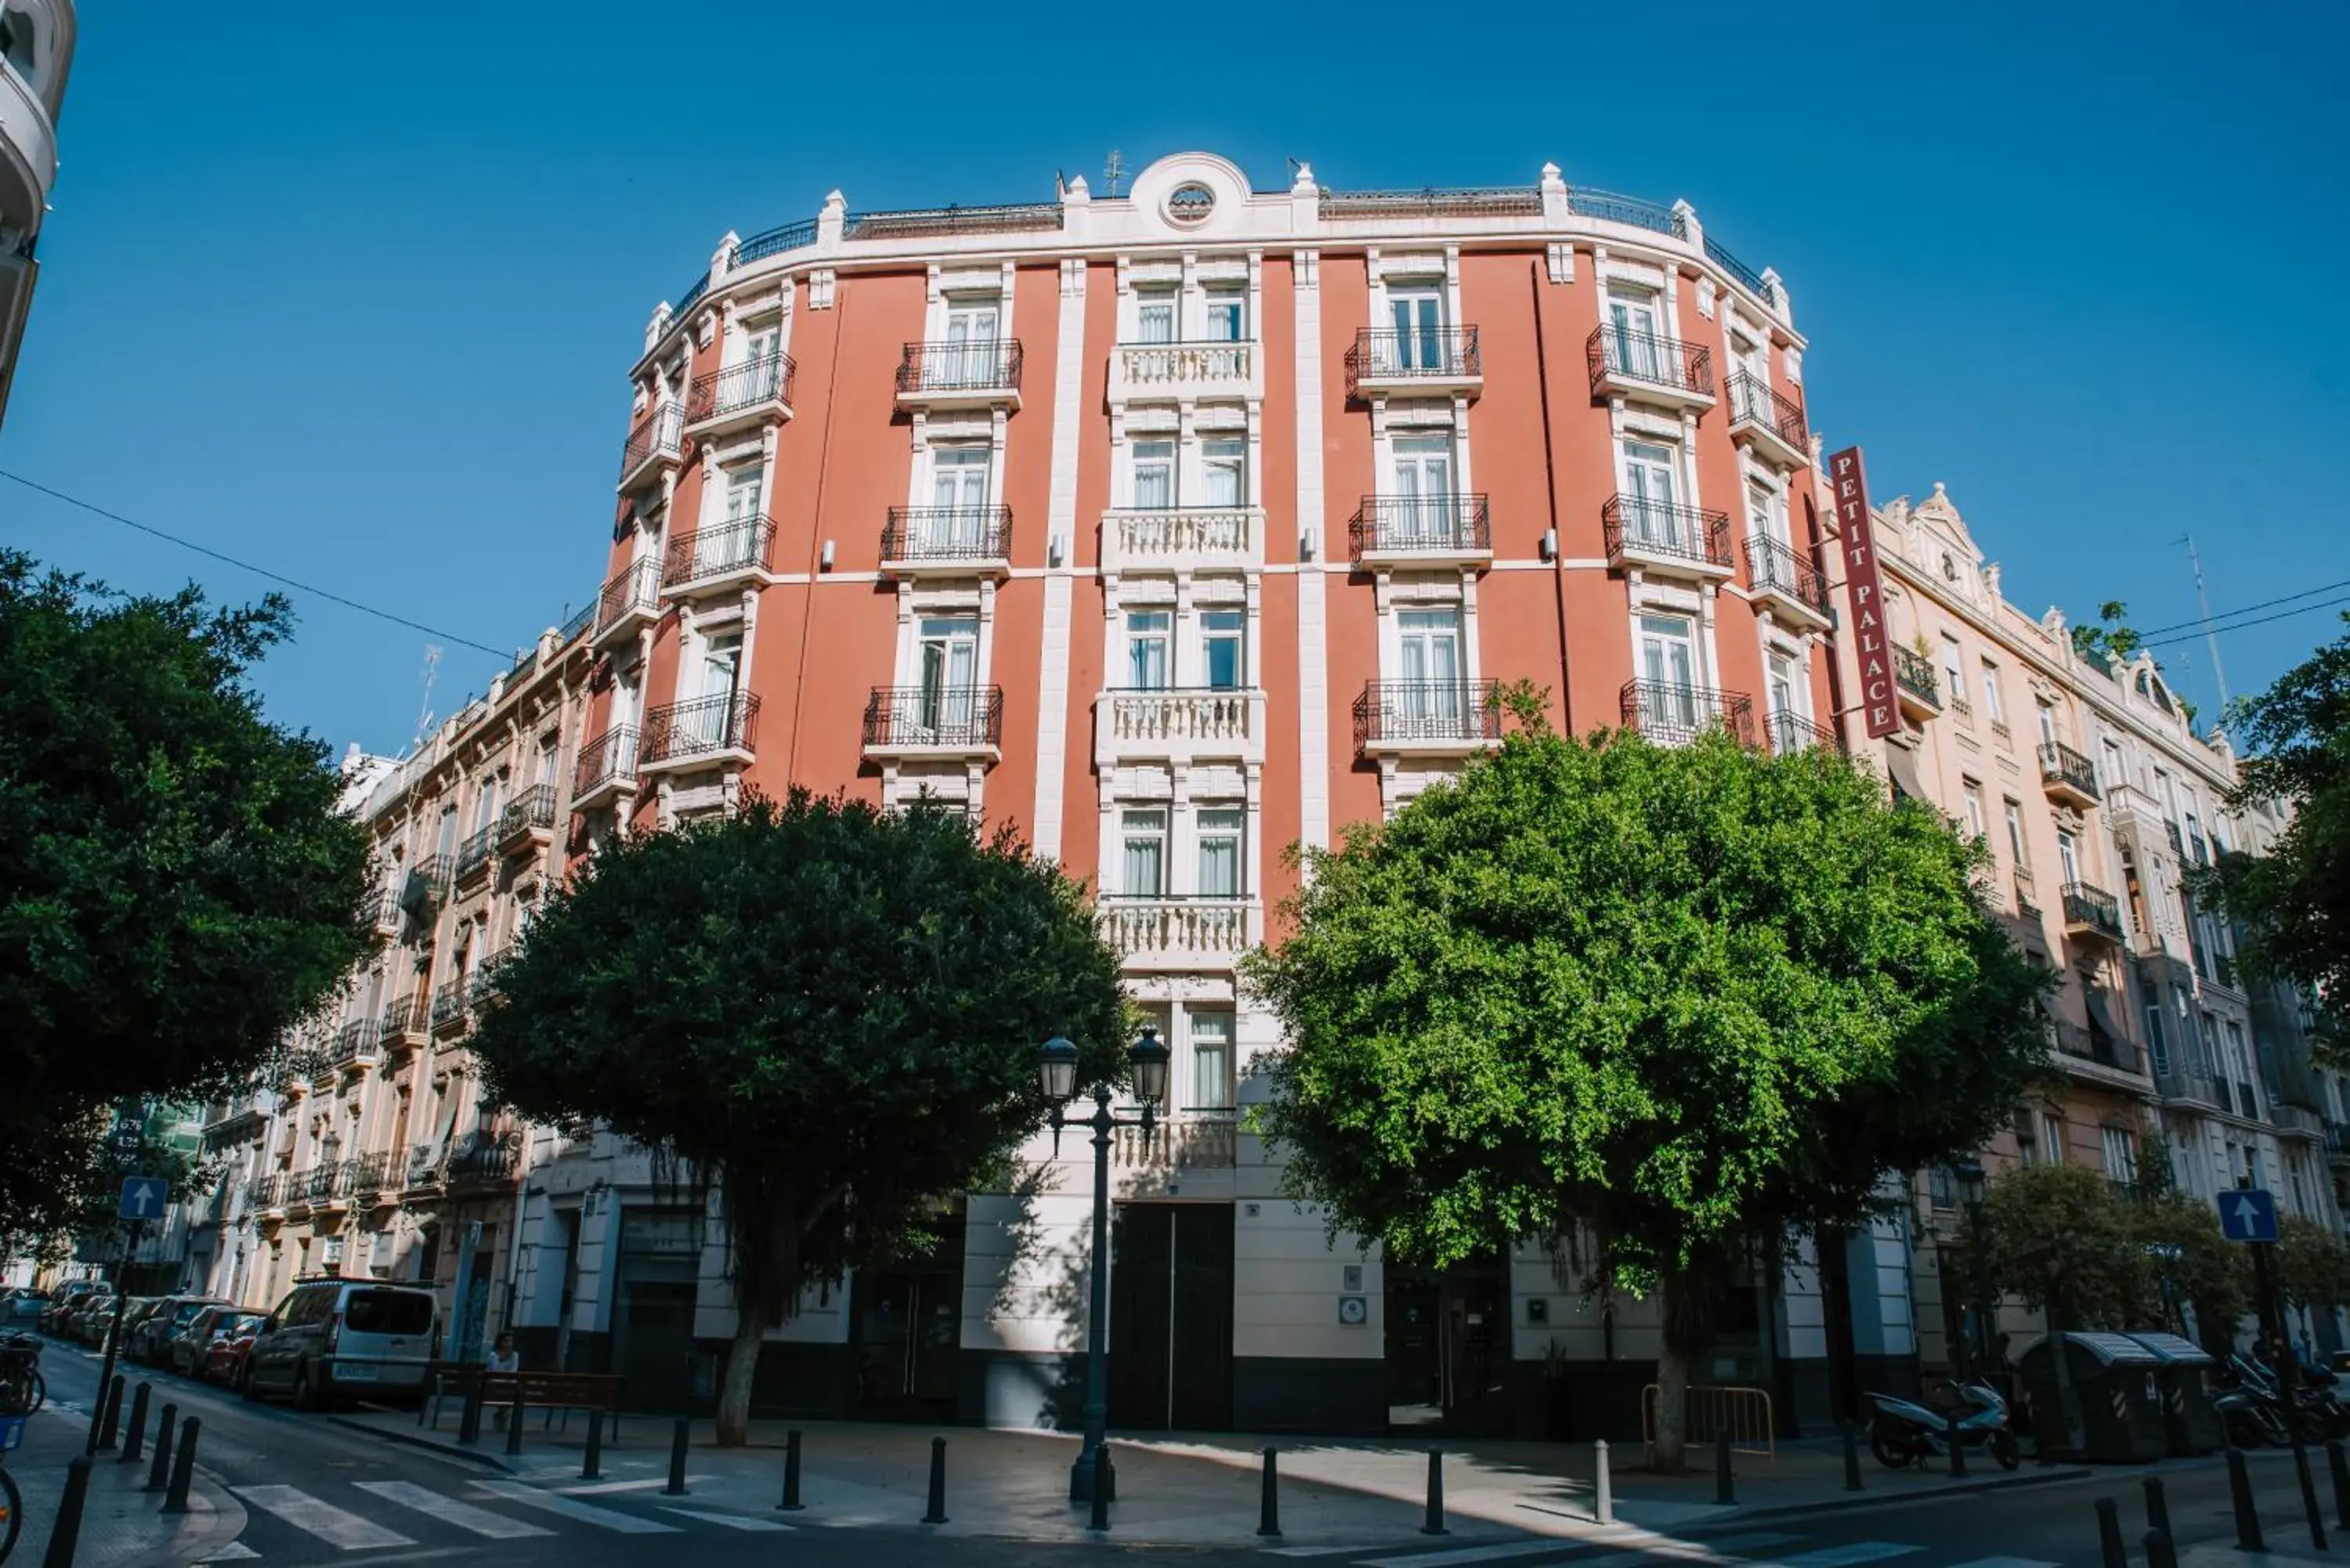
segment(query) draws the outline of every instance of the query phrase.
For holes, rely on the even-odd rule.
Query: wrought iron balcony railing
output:
[[[1805,410],[1802,402],[1777,390],[1745,371],[1735,371],[1730,378],[1733,430],[1742,425],[1753,425],[1768,431],[1787,447],[1798,452],[1808,452],[1809,441]]]
[[[1364,497],[1349,523],[1352,557],[1358,562],[1367,554],[1449,555],[1490,553],[1492,547],[1488,496],[1480,493],[1413,496]]]
[[[1000,687],[957,687],[874,688],[863,718],[863,744],[868,748],[977,748],[1001,745],[1004,695]]]
[[[685,417],[686,424],[697,424],[775,405],[789,405],[796,365],[788,354],[777,352],[698,377],[689,389]]]
[[[482,1131],[458,1140],[445,1164],[445,1179],[451,1186],[471,1183],[491,1184],[506,1182],[515,1175],[519,1166],[520,1138],[518,1134]]]
[[[421,885],[433,899],[445,899],[454,881],[454,863],[452,855],[443,853],[425,857],[411,867],[409,875],[411,881]]]
[[[1375,680],[1368,681],[1352,707],[1357,750],[1381,745],[1445,742],[1481,742],[1499,741],[1502,734],[1502,708],[1499,684],[1462,680]]]
[[[510,800],[501,812],[497,825],[497,837],[501,845],[511,845],[534,831],[551,832],[554,826],[556,805],[556,787],[552,784],[540,784],[527,787]]]
[[[659,458],[676,458],[681,453],[684,410],[678,404],[671,402],[660,404],[642,416],[631,429],[624,443],[621,477],[625,484],[647,464]]]
[[[967,341],[914,342],[905,344],[896,376],[896,390],[901,395],[1007,391],[1019,390],[1023,367],[1022,343],[1015,338]]]
[[[423,1032],[428,1023],[424,998],[411,994],[398,998],[388,1004],[376,1024],[378,1044],[382,1048],[388,1050],[405,1044],[408,1034]]]
[[[1806,556],[1767,535],[1755,534],[1746,540],[1751,587],[1756,590],[1783,593],[1824,618],[1831,615],[1832,602],[1825,574]]]
[[[1362,382],[1396,380],[1461,381],[1482,376],[1478,327],[1467,326],[1396,330],[1362,329],[1345,357],[1348,397],[1356,396]]]
[[[370,1018],[346,1023],[337,1031],[330,1051],[333,1064],[339,1066],[361,1065],[375,1060],[379,1047],[377,1022]]]
[[[2057,742],[2043,742],[2038,748],[2039,765],[2044,784],[2061,787],[2092,802],[2099,799],[2099,787],[2094,763],[2082,753]]]
[[[1898,685],[1929,704],[1939,705],[1939,677],[1933,663],[1923,655],[1910,649],[1897,646],[1892,649],[1895,677]]]
[[[2115,941],[2122,940],[2124,934],[2117,899],[2111,893],[2085,883],[2070,882],[2064,885],[2061,893],[2066,925],[2085,927]]]
[[[775,526],[765,517],[751,517],[687,531],[671,538],[662,562],[661,587],[671,590],[687,583],[724,576],[746,571],[764,572],[771,570]]]
[[[1594,329],[1586,345],[1591,389],[1595,396],[1605,396],[1613,379],[1669,389],[1685,397],[1711,399],[1714,394],[1714,377],[1711,349],[1665,336],[1603,325]]]
[[[658,565],[649,558],[633,562],[607,580],[599,594],[594,628],[598,637],[615,628],[633,614],[650,617],[658,612]]]
[[[1710,729],[1721,728],[1750,747],[1755,742],[1752,700],[1747,694],[1669,681],[1633,680],[1622,688],[1619,700],[1622,724],[1648,740],[1663,744],[1685,744]]]
[[[606,732],[582,747],[577,766],[574,790],[575,795],[584,797],[609,784],[632,780],[637,771],[639,732],[632,726],[619,726]]]
[[[349,1170],[348,1189],[354,1195],[364,1194],[372,1195],[382,1191],[386,1186],[394,1150],[379,1149],[355,1157],[347,1162]]]
[[[671,704],[648,711],[645,718],[643,760],[648,764],[671,762],[723,752],[751,752],[754,747],[760,698],[754,693],[734,691]]]
[[[464,981],[452,979],[438,984],[433,992],[431,1012],[431,1026],[437,1032],[449,1030],[463,1021],[465,1015],[469,1000],[467,984]]]
[[[1842,734],[1836,730],[1823,726],[1793,711],[1783,710],[1769,714],[1764,721],[1774,753],[1783,755],[1817,747],[1842,752],[1846,749]]]
[[[1735,569],[1729,545],[1730,520],[1726,513],[1659,502],[1639,496],[1617,493],[1602,506],[1603,534],[1608,560],[1618,563],[1627,554],[1659,556],[1706,566],[1726,572]]]
[[[880,558],[886,562],[942,562],[1002,559],[1008,556],[1013,516],[1009,506],[940,507],[890,507],[882,536]]]
[[[460,842],[455,857],[454,869],[456,877],[461,882],[487,864],[491,856],[496,830],[494,823],[472,833]]]

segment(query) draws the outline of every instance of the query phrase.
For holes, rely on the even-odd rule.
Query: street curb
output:
[[[504,1475],[519,1473],[501,1457],[463,1446],[453,1439],[365,1423],[351,1417],[328,1413],[322,1418],[338,1427],[386,1441],[414,1448],[482,1466]]]
[[[1733,1507],[1716,1519],[1692,1524],[1703,1530],[1743,1524],[1747,1521],[1877,1507],[1901,1507],[1938,1501],[1950,1498],[2011,1489],[2047,1485],[2087,1478],[2095,1473],[2091,1467],[2074,1467],[2025,1475],[1990,1478],[1978,1481],[1962,1481],[1932,1490],[1894,1495],[1865,1491],[1840,1495],[1822,1501],[1748,1509]],[[1634,1500],[1618,1493],[1618,1504]]]

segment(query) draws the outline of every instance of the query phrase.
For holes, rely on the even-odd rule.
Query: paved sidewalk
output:
[[[1888,1471],[1864,1456],[1864,1491],[1846,1492],[1840,1441],[1785,1443],[1775,1457],[1735,1455],[1735,1503],[1718,1505],[1712,1472],[1667,1477],[1646,1469],[1638,1446],[1616,1450],[1613,1526],[1595,1519],[1592,1446],[1467,1440],[1445,1445],[1446,1524],[1464,1542],[1528,1537],[1615,1540],[1645,1532],[1685,1533],[1776,1513],[1943,1497],[1958,1492],[2074,1479],[2085,1470],[2027,1466],[2012,1474],[1979,1463],[1963,1480],[1940,1472]],[[1087,1516],[1066,1497],[1076,1438],[1059,1433],[803,1420],[803,1497],[809,1523],[914,1525],[924,1511],[932,1437],[947,1438],[947,1532],[1044,1541],[1083,1539]],[[1258,1539],[1263,1439],[1246,1437],[1112,1435],[1119,1495],[1112,1514],[1112,1535],[1137,1543],[1243,1545]],[[1424,1519],[1429,1445],[1398,1440],[1277,1439],[1283,1545],[1381,1545],[1418,1535]],[[579,1481],[586,1423],[550,1432],[532,1415],[519,1456],[504,1454],[505,1435],[486,1422],[479,1446],[457,1444],[453,1407],[435,1431],[407,1412],[368,1412],[332,1418],[395,1441],[422,1443],[549,1485],[605,1491],[653,1491],[665,1482],[673,1421],[636,1416],[623,1422],[624,1442],[605,1445],[599,1483]],[[781,1496],[785,1422],[754,1422],[750,1448],[720,1450],[707,1420],[691,1424],[687,1484],[698,1505],[770,1513]]]
[[[241,1504],[203,1478],[201,1464],[191,1490],[189,1514],[167,1517],[158,1511],[163,1494],[141,1491],[149,1470],[146,1455],[137,1463],[121,1463],[114,1451],[94,1457],[75,1554],[76,1568],[131,1568],[135,1564],[200,1562],[237,1536],[246,1523]],[[37,1563],[46,1557],[71,1459],[82,1453],[88,1428],[87,1412],[53,1402],[31,1418],[22,1445],[5,1458],[6,1469],[24,1494],[25,1525],[12,1555],[17,1562]]]

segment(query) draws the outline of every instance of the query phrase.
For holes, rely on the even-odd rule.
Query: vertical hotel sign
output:
[[[1856,445],[1832,454],[1827,461],[1835,510],[1843,546],[1866,735],[1873,740],[1898,733],[1902,728],[1887,639],[1881,580],[1861,451]]]

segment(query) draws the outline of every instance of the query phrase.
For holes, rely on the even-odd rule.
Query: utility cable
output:
[[[2350,596],[2344,597],[2280,611],[2273,614],[2223,625],[2215,623],[2211,630],[2220,633],[2233,632],[2299,615],[2350,604]],[[2142,641],[2138,647],[2150,648],[2174,645],[2193,640],[2203,633],[2199,627],[2195,630],[2158,640]]]
[[[2209,618],[2213,624],[2252,612],[2350,587],[2350,578],[2296,593],[2242,607]],[[2199,629],[2204,624],[2204,618],[2147,629],[2140,633],[2141,639],[2194,628]]]

